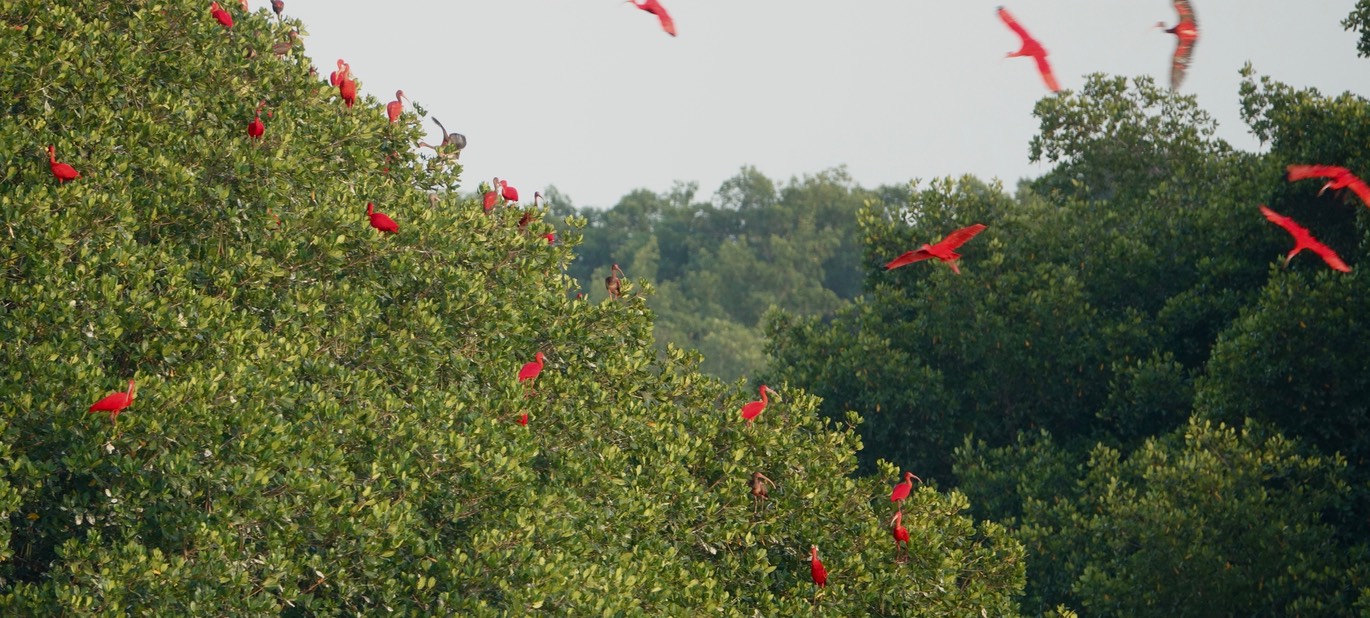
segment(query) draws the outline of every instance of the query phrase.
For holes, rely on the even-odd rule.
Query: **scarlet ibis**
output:
[[[520,416],[517,422],[522,426],[526,426],[528,423],[528,414],[525,412],[520,415]]]
[[[826,586],[828,575],[827,570],[819,558],[818,553],[818,549],[816,545],[811,545],[811,556],[810,560],[811,574],[811,578],[816,585],[821,588]]]
[[[760,400],[747,403],[741,409],[741,417],[746,420],[748,425],[758,416],[763,412],[768,404],[768,400],[767,393],[776,394],[778,401],[780,395],[764,384],[759,387]]]
[[[279,19],[282,19],[282,15],[284,6],[283,0],[271,0],[271,6],[273,11]]]
[[[903,562],[907,561],[908,555],[908,545],[910,538],[909,532],[902,524],[902,510],[899,510],[893,517],[890,523],[891,527],[891,532],[896,544],[896,562]]]
[[[386,109],[387,115],[390,123],[396,122],[400,117],[402,113],[405,96],[402,90],[397,90],[395,100],[387,104]]]
[[[374,211],[374,203],[368,202],[366,214],[368,215],[371,226],[383,233],[395,234],[399,231],[398,224],[386,214]]]
[[[1329,189],[1336,190],[1348,188],[1354,192],[1366,206],[1370,208],[1370,187],[1363,181],[1346,168],[1338,166],[1326,165],[1289,165],[1287,168],[1288,180],[1292,182],[1308,178],[1331,178],[1319,191],[1319,195]]]
[[[611,299],[617,299],[621,297],[620,286],[621,288],[619,275],[626,277],[617,264],[612,264],[611,273],[605,280],[606,289]]]
[[[508,185],[507,181],[497,179],[501,195],[506,201],[515,202],[519,200],[517,189]]]
[[[336,70],[330,73],[329,80],[330,85],[334,87],[339,87],[341,84],[343,79],[346,75],[346,62],[342,59],[338,59],[336,65]]]
[[[1199,33],[1193,9],[1189,0],[1173,0],[1173,4],[1178,16],[1178,21],[1175,26],[1166,29],[1165,22],[1157,22],[1156,27],[1161,28],[1166,32],[1175,35],[1177,39],[1177,45],[1172,57],[1170,84],[1172,90],[1178,89],[1185,76]]]
[[[485,192],[483,196],[483,207],[486,213],[491,211],[497,203],[498,198],[498,194],[493,188],[492,190]]]
[[[1333,250],[1314,238],[1308,230],[1287,217],[1281,215],[1261,204],[1260,209],[1266,218],[1288,231],[1295,238],[1296,246],[1287,254],[1285,263],[1286,267],[1296,254],[1305,249],[1309,249],[1321,257],[1332,269],[1344,272],[1350,272],[1350,267],[1345,264]]]
[[[233,17],[219,5],[217,1],[211,3],[210,11],[212,15],[224,28],[231,28],[233,25]]]
[[[547,241],[549,245],[555,244],[555,234],[554,232],[548,233],[543,236]]]
[[[248,125],[247,132],[250,138],[254,139],[259,139],[263,136],[265,127],[260,118],[260,114],[261,110],[264,105],[264,101],[257,106],[254,118]]]
[[[128,382],[128,390],[125,392],[116,392],[108,395],[90,406],[88,410],[89,413],[106,412],[110,413],[111,422],[117,422],[117,416],[132,403],[135,397],[136,386],[134,380],[130,379]]]
[[[57,162],[55,155],[55,149],[53,145],[48,145],[47,150],[49,155],[51,172],[60,184],[80,177],[80,173],[69,164]]]
[[[1022,27],[1004,7],[1000,6],[997,10],[997,14],[1004,23],[1020,37],[1022,43],[1019,51],[1007,53],[1006,57],[1016,57],[1031,56],[1036,61],[1037,67],[1049,90],[1053,92],[1059,91],[1059,85],[1046,58],[1048,54],[1044,47]]]
[[[657,16],[664,31],[674,37],[677,33],[672,19],[664,7],[660,4],[659,0],[625,0],[638,8]]]
[[[917,479],[921,484],[923,480],[910,472],[905,472],[902,482],[896,484],[893,488],[890,496],[890,500],[897,503],[905,499],[909,494],[912,488],[912,480]]]
[[[962,256],[954,251],[960,246],[988,227],[982,224],[975,224],[970,226],[956,230],[934,245],[923,244],[919,249],[906,252],[887,263],[885,267],[887,271],[912,263],[932,258],[936,258],[949,265],[956,274],[960,274],[957,262]]]
[[[544,366],[544,355],[541,351],[535,353],[535,360],[527,363],[523,365],[518,374],[518,381],[522,382],[534,380],[539,376]]]
[[[345,104],[349,108],[353,107],[357,93],[357,85],[350,72],[350,65],[344,65],[344,74],[341,79],[339,86],[339,93]]]
[[[760,472],[758,471],[752,473],[748,483],[752,495],[754,499],[754,514],[768,498],[768,492],[766,488],[766,483],[770,484],[773,489],[776,484],[770,479]]]

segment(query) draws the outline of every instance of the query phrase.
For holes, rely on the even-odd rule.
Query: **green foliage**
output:
[[[1350,192],[1319,193],[1322,183],[1285,181],[1285,166],[1295,163],[1341,164],[1364,176],[1370,168],[1370,103],[1350,93],[1333,98],[1253,77],[1249,68],[1241,92],[1244,116],[1256,135],[1271,145],[1269,154],[1240,153],[1214,137],[1216,126],[1191,98],[1160,89],[1150,80],[1091,76],[1081,91],[1043,99],[1036,108],[1043,130],[1032,142],[1033,157],[1056,166],[1012,195],[970,177],[916,185],[906,202],[869,202],[860,218],[866,248],[867,296],[829,321],[775,313],[768,326],[774,380],[805,384],[823,399],[822,413],[837,420],[854,411],[864,416],[862,464],[877,470],[882,459],[943,479],[951,471],[979,514],[1004,524],[1029,549],[1027,612],[1063,616],[1073,608],[1101,615],[1342,615],[1370,604],[1364,567],[1370,487],[1365,464],[1369,386],[1362,374],[1370,341],[1360,317],[1370,312],[1360,275],[1334,273],[1306,254],[1283,266],[1290,237],[1258,216],[1262,202],[1296,218],[1359,270],[1367,239],[1364,208]],[[989,227],[963,248],[960,277],[932,261],[885,272],[880,265],[896,255],[972,222]]]
[[[1360,38],[1357,45],[1358,55],[1362,57],[1370,57],[1370,0],[1359,0],[1349,15],[1343,20],[1342,24],[1346,30],[1360,33]]]
[[[868,193],[854,185],[843,168],[795,179],[779,187],[754,168],[745,167],[721,185],[711,202],[694,202],[695,185],[679,185],[661,196],[639,189],[608,210],[586,208],[577,212],[587,221],[583,247],[569,273],[579,280],[597,282],[590,287],[590,300],[598,302],[608,295],[599,284],[609,273],[612,264],[619,264],[632,280],[654,282],[656,293],[648,300],[657,317],[655,334],[660,347],[670,344],[703,352],[702,370],[726,379],[757,375],[766,367],[761,319],[772,306],[807,316],[829,316],[860,292],[859,239],[854,216]]]
[[[1162,438],[1150,439],[1128,456],[1102,445],[1093,450],[1077,482],[1065,455],[1048,437],[999,450],[968,447],[960,452],[967,477],[976,480],[982,492],[1001,490],[1025,497],[1014,527],[1030,551],[1030,587],[1024,610],[1037,613],[1064,601],[1093,615],[1168,616],[1242,615],[1246,616],[1339,615],[1353,604],[1367,582],[1366,553],[1363,545],[1348,551],[1322,513],[1349,508],[1344,459],[1303,454],[1297,444],[1254,425],[1241,430],[1193,420],[1186,427]]]
[[[0,519],[0,615],[376,615],[811,615],[813,590],[804,561],[810,543],[819,545],[833,577],[818,603],[830,615],[1008,615],[1023,584],[1022,548],[997,525],[970,520],[964,495],[921,489],[905,508],[916,548],[909,564],[893,564],[884,478],[855,479],[856,417],[839,426],[816,415],[817,400],[781,382],[772,385],[785,396],[749,429],[736,414],[751,393],[700,375],[698,356],[653,349],[651,311],[638,289],[617,303],[569,299],[571,250],[583,239],[571,216],[556,247],[544,242],[546,210],[522,232],[518,208],[484,209],[457,194],[460,168],[413,153],[422,118],[410,113],[391,126],[373,97],[349,110],[314,76],[299,49],[280,59],[269,51],[296,22],[279,23],[263,8],[236,16],[233,30],[221,29],[201,3],[0,2],[5,29],[0,97],[11,106],[0,140],[9,157],[0,180]],[[138,398],[116,424],[84,408],[131,377],[139,382]],[[83,176],[62,186],[50,176],[42,148],[50,142]],[[744,480],[759,469],[778,484],[755,514]],[[385,237],[366,225],[367,201],[398,220],[400,233]],[[260,144],[247,139],[244,127],[263,98],[271,112]],[[548,359],[530,394],[514,376],[540,350]],[[632,235],[642,270],[670,245]]]

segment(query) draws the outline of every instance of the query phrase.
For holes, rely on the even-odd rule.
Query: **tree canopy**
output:
[[[0,402],[0,541],[0,614],[309,615],[353,614],[554,615],[810,615],[815,608],[840,615],[1010,614],[1023,583],[1022,547],[994,524],[972,521],[964,495],[921,489],[904,507],[916,546],[908,563],[894,563],[885,477],[855,477],[856,418],[834,423],[816,415],[817,401],[796,385],[773,385],[784,397],[749,427],[736,414],[750,395],[700,373],[698,355],[653,348],[651,309],[639,294],[612,303],[574,298],[579,282],[567,274],[583,232],[545,209],[500,205],[490,212],[459,193],[461,167],[451,159],[419,157],[414,149],[424,112],[418,105],[389,125],[379,102],[364,92],[350,108],[316,75],[299,41],[279,56],[271,48],[304,24],[224,3],[235,24],[224,29],[201,3],[5,2],[1,93],[10,113],[0,128],[0,145],[9,154],[0,183]],[[138,385],[135,401],[116,421],[85,407],[132,378]],[[810,545],[819,546],[831,579],[817,600],[806,562]],[[757,470],[775,481],[767,502],[756,510],[745,482]],[[47,143],[81,176],[60,184],[48,170]],[[367,203],[398,222],[393,236],[368,227]],[[546,368],[529,384],[515,374],[540,351]],[[259,141],[245,131],[259,108],[265,129]],[[646,242],[632,267],[649,273]]]

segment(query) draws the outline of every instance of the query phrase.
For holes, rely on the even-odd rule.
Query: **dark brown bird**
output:
[[[446,157],[450,157],[454,159],[459,159],[461,151],[467,146],[467,140],[464,135],[457,133],[449,133],[438,119],[433,116],[433,120],[439,127],[443,136],[441,144],[437,146],[434,146],[421,141],[418,146],[432,148],[439,156]]]
[[[283,0],[272,0],[271,3],[272,9],[278,18],[278,20],[282,19],[282,15],[284,7],[284,3]]]
[[[626,277],[617,264],[613,264],[610,275],[605,280],[606,289],[611,299],[617,299],[621,297],[620,280],[619,275]]]
[[[752,474],[748,483],[752,494],[754,498],[754,512],[755,514],[768,498],[766,483],[770,483],[772,488],[776,487],[774,482],[759,471]]]

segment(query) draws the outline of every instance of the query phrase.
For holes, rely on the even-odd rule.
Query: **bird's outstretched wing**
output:
[[[1045,55],[1040,56],[1034,56],[1038,70],[1049,90],[1053,92],[1058,92],[1060,88],[1049,63]]]
[[[1311,178],[1329,178],[1336,177],[1350,172],[1346,168],[1338,166],[1328,165],[1289,165],[1287,168],[1287,177],[1290,182]]]
[[[674,37],[677,33],[673,20],[665,9],[658,2],[653,2],[657,8],[654,12],[659,19],[662,29],[667,33]]]
[[[1351,268],[1341,260],[1341,258],[1329,247],[1313,239],[1308,244],[1308,248],[1313,251],[1323,259],[1332,269],[1342,272],[1350,272]]]
[[[1184,78],[1191,61],[1192,53],[1198,38],[1198,24],[1192,6],[1188,0],[1174,0],[1173,4],[1178,16],[1178,22],[1173,31],[1177,38],[1177,45],[1172,57],[1171,78],[1171,90],[1178,89]]]
[[[1367,207],[1370,207],[1370,187],[1363,181],[1353,176],[1348,187],[1358,196]]]
[[[1173,4],[1179,18],[1180,23],[1188,22],[1197,28],[1197,23],[1191,3],[1187,0],[1173,0]]]
[[[1172,58],[1171,77],[1170,85],[1172,90],[1177,90],[1185,77],[1190,63],[1196,38],[1180,37],[1177,40],[1177,45]]]
[[[975,224],[970,226],[959,229],[949,234],[934,246],[938,249],[954,250],[988,227],[983,224]]]
[[[885,265],[887,271],[909,264],[925,260],[931,258],[932,254],[925,249],[917,249],[919,250],[908,251],[892,260]]]
[[[1031,36],[1016,20],[1004,7],[1000,6],[996,12],[1000,19],[1014,32],[1022,39],[1024,43],[1035,40]]]

